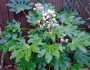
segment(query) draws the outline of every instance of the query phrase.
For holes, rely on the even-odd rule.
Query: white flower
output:
[[[48,9],[47,12],[50,14],[52,10]]]
[[[40,28],[42,28],[42,25],[40,25]]]
[[[54,21],[57,21],[55,20],[57,19],[53,18]]]
[[[33,8],[33,10],[36,10],[36,8]]]
[[[55,12],[55,11],[48,9],[47,12],[49,14],[54,14]]]
[[[64,42],[64,40],[65,39],[61,38],[61,42]]]
[[[46,11],[45,16],[47,16],[47,12]]]
[[[56,11],[51,11],[51,14],[54,14],[55,12]]]
[[[46,13],[42,14],[42,16],[47,16],[47,11]]]
[[[37,23],[40,23],[40,20],[38,20]]]
[[[53,17],[56,17],[56,14],[52,14]]]
[[[34,5],[37,7],[39,6],[40,8],[41,4],[42,3],[38,3]]]
[[[44,7],[40,7],[41,10],[45,8]]]
[[[52,24],[48,24],[48,27],[52,26],[50,25]]]
[[[37,4],[34,5],[37,6]]]
[[[46,18],[47,19],[51,18],[50,17],[49,14]]]
[[[67,39],[64,41],[68,42],[70,40]]]
[[[46,18],[45,17],[41,18],[45,21],[46,21]]]
[[[46,23],[49,23],[49,21],[46,21]]]

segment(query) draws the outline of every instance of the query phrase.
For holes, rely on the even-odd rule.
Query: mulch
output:
[[[4,69],[2,70],[18,70],[18,68],[17,67],[12,65],[7,65],[9,66],[4,66]]]

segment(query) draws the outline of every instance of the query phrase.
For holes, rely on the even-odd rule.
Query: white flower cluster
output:
[[[44,8],[41,3],[37,3],[36,5],[35,3],[35,8],[32,9],[35,10],[39,13],[44,13],[43,9],[44,11]]]
[[[55,10],[56,9],[51,10],[53,9],[45,9],[43,5],[41,3],[37,3],[36,5],[35,3],[35,8],[32,10],[36,10],[38,13],[42,15],[42,21],[40,20],[37,21],[37,24],[39,24],[39,26],[43,28],[43,27],[47,25],[47,28],[50,29],[50,28],[58,26],[57,21],[55,18],[56,17]],[[40,24],[41,21],[43,24]]]
[[[69,39],[65,39],[63,38],[67,35],[65,34],[61,35],[63,36],[58,36],[58,38],[60,38],[61,43],[64,42],[69,42]]]

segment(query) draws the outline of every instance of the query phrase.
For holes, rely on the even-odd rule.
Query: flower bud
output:
[[[70,40],[67,39],[64,41],[68,42]]]
[[[61,42],[64,42],[64,39],[62,37]]]
[[[55,20],[57,19],[53,18],[54,21],[57,21]]]
[[[37,6],[37,4],[34,5]]]
[[[33,10],[36,10],[36,8],[33,8]]]
[[[44,9],[44,7],[40,7],[40,9]]]
[[[46,18],[45,17],[41,18],[45,21],[46,21]]]
[[[54,14],[55,12],[56,11],[51,11],[51,14]]]
[[[46,23],[49,23],[49,21],[46,21]]]
[[[47,19],[51,18],[50,17],[49,14],[46,18]]]
[[[42,28],[42,25],[40,25],[40,28]]]
[[[47,11],[46,13],[42,14],[42,16],[47,16]]]
[[[51,15],[54,17],[56,17],[56,14]]]
[[[42,5],[40,4],[42,3],[38,3],[34,5],[37,7]]]
[[[40,23],[40,20],[38,20],[37,23]]]
[[[50,14],[52,10],[48,9],[47,12]]]

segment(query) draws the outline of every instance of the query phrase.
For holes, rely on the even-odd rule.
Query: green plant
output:
[[[27,16],[24,11],[23,13],[26,15],[27,20],[30,24],[31,25],[35,27],[35,29],[33,29],[21,28],[20,25],[21,23],[15,20],[9,21],[7,22],[8,24],[2,34],[3,38],[0,41],[0,48],[5,54],[7,51],[11,51],[12,52],[11,59],[16,58],[15,63],[17,66],[19,70],[36,70],[34,69],[43,70],[52,70],[50,69],[59,70],[69,70],[67,69],[73,70],[77,70],[84,69],[83,66],[84,65],[88,65],[86,66],[90,67],[90,51],[86,49],[89,45],[90,47],[90,34],[84,31],[85,30],[80,30],[80,28],[78,28],[78,25],[83,24],[86,22],[82,20],[81,17],[76,17],[77,14],[75,12],[69,13],[67,13],[66,9],[62,9],[61,11],[57,12],[55,12],[55,8],[50,4],[46,4],[37,3],[36,5],[35,3],[35,8],[33,8],[33,11],[29,11],[29,13]],[[31,9],[32,4],[28,3],[28,0],[24,1],[26,0],[11,0],[12,3],[10,4],[6,4],[11,7],[12,7],[13,11],[14,12],[18,13],[26,9]],[[23,30],[28,30],[28,35],[23,37],[22,32]],[[71,59],[70,54],[71,52],[73,55],[73,57]],[[15,6],[15,5],[19,6],[17,5],[20,4],[20,8]],[[28,41],[26,38],[27,37],[30,39]],[[19,1],[19,3],[17,2]],[[22,5],[23,3],[23,7]],[[28,5],[29,4],[31,5]]]
[[[9,0],[12,2],[7,4],[6,5],[10,7],[11,7],[10,11],[15,12],[16,12],[16,14],[20,13],[22,11],[26,10],[30,10],[32,7],[33,3],[31,2],[30,4],[29,0]]]

